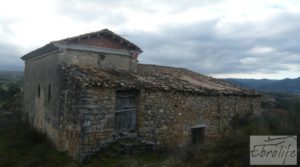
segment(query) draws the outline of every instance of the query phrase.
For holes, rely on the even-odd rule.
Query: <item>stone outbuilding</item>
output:
[[[202,143],[213,138],[226,129],[232,116],[237,113],[253,112],[260,109],[260,96],[253,91],[232,85],[222,80],[216,79],[182,68],[153,65],[138,64],[137,58],[142,51],[137,45],[110,31],[106,29],[99,31],[52,42],[21,57],[25,61],[24,102],[24,111],[30,124],[41,132],[45,133],[57,148],[61,151],[67,151],[74,159],[81,160],[85,157],[97,151],[120,137],[141,138],[146,141],[150,141],[160,146],[173,147],[194,143]]]

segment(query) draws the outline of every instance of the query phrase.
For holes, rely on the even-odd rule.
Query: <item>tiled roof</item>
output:
[[[104,35],[108,35],[115,39],[117,39],[123,43],[124,43],[129,46],[130,46],[136,50],[140,52],[142,52],[141,48],[139,47],[135,44],[124,38],[117,34],[113,32],[108,29],[101,29],[103,30],[88,33],[64,39],[57,41],[54,42],[71,43],[72,43],[73,40],[78,41],[78,39],[81,39],[93,37],[100,36],[104,34]]]
[[[57,48],[52,42],[44,46],[32,51],[21,57],[22,60],[26,60],[40,56],[43,56],[41,55],[49,53],[55,51],[57,51],[58,50],[58,46]]]
[[[57,51],[59,48],[56,44],[62,43],[66,43],[68,44],[73,42],[71,41],[77,41],[81,39],[89,39],[93,37],[98,37],[102,35],[107,35],[111,37],[112,38],[116,39],[122,43],[123,44],[141,53],[143,51],[138,46],[124,38],[117,34],[107,29],[102,29],[102,30],[85,34],[80,35],[64,39],[56,41],[51,42],[48,44],[42,47],[32,51],[21,57],[21,59],[26,60],[36,57],[41,56],[44,54],[46,54],[53,51]]]
[[[66,79],[78,83],[84,87],[98,87],[107,88],[112,87],[122,89],[141,89],[141,88],[153,90],[173,91],[186,92],[205,95],[229,95],[252,96],[259,96],[259,94],[251,90],[235,86],[222,80],[213,78],[182,68],[169,67],[163,66],[153,65],[139,64],[136,73],[124,71],[109,70],[105,70],[93,67],[82,66],[74,65],[68,65],[64,64],[62,67],[63,73],[66,74]]]

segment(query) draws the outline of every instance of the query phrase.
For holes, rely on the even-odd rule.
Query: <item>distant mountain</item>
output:
[[[0,62],[0,72],[5,71],[23,71],[24,69],[24,64],[19,62],[19,61],[15,63],[10,63]]]
[[[300,94],[300,76],[299,78],[293,79],[273,80],[263,79],[259,80],[255,79],[235,79],[233,78],[225,79],[223,80],[227,80],[227,81],[240,86],[249,88],[260,91],[269,92],[278,92],[285,93]]]

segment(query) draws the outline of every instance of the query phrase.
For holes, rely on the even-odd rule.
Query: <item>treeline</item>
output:
[[[0,84],[0,102],[3,103],[21,91],[22,82],[11,82],[7,84]]]
[[[22,90],[21,89],[21,88],[23,84],[23,72],[17,71],[0,71],[0,107],[13,96]]]

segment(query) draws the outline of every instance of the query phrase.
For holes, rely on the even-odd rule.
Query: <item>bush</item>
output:
[[[21,89],[21,83],[13,82],[11,82],[6,85],[0,84],[0,107],[10,100],[13,96],[19,93],[20,93]]]
[[[20,92],[20,85],[16,83],[12,82],[7,85],[8,88],[7,91],[7,97],[9,98]]]

